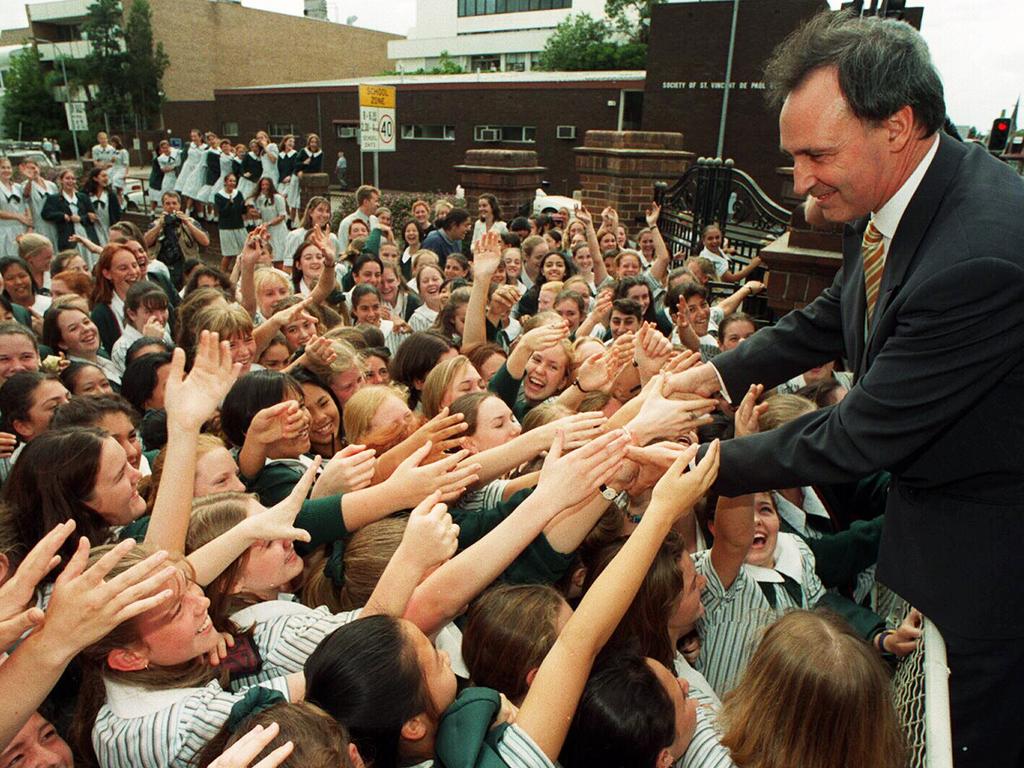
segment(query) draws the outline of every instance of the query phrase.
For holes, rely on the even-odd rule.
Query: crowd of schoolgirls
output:
[[[854,487],[783,488],[736,499],[708,495],[718,470],[718,440],[772,428],[843,397],[850,379],[832,366],[809,371],[770,394],[755,385],[737,407],[676,391],[684,371],[758,331],[741,304],[764,286],[730,264],[720,229],[708,228],[701,253],[672,257],[658,229],[658,208],[632,233],[611,208],[506,220],[490,194],[476,200],[477,216],[452,203],[414,204],[409,221],[395,221],[372,186],[356,190],[357,207],[332,232],[330,200],[313,197],[291,231],[297,174],[320,168],[316,136],[301,151],[261,134],[246,148],[195,131],[186,155],[163,145],[153,167],[154,203],[188,229],[199,215],[239,232],[219,269],[186,259],[176,270],[159,221],[146,234],[126,222],[91,220],[91,231],[71,239],[79,223],[13,238],[20,255],[0,260],[0,477],[0,689],[0,765],[201,766],[488,766],[801,767],[903,765],[902,737],[891,701],[889,668],[915,647],[920,616],[880,617],[869,608],[887,476],[870,476]],[[255,202],[259,224],[227,226],[248,216],[236,202]],[[695,463],[701,441],[712,447]]]

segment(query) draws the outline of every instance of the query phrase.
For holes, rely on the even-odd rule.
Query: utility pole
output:
[[[724,149],[724,143],[731,78],[732,67],[734,52],[739,5],[739,0],[733,0],[733,10],[730,35],[722,103],[716,157],[722,157]]]

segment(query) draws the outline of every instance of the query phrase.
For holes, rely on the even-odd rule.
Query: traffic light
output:
[[[1010,119],[1005,117],[1001,117],[994,120],[989,137],[988,146],[990,152],[1000,152],[1004,150],[1007,144],[1010,130]]]

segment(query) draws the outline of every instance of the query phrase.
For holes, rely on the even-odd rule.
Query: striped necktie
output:
[[[866,309],[865,316],[867,324],[870,325],[874,309],[876,304],[885,263],[885,250],[882,233],[878,230],[873,221],[870,221],[864,234],[861,249],[864,270]]]

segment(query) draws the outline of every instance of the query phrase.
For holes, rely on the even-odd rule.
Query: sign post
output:
[[[379,188],[379,152],[394,152],[396,148],[396,87],[390,86],[359,85],[360,124],[360,161],[362,169],[362,152],[374,152],[374,185]]]
[[[65,109],[69,131],[71,132],[76,154],[76,159],[79,159],[79,151],[77,137],[77,131],[88,131],[88,126],[86,110],[86,103],[79,101],[65,101]],[[70,91],[68,94],[70,98]]]

